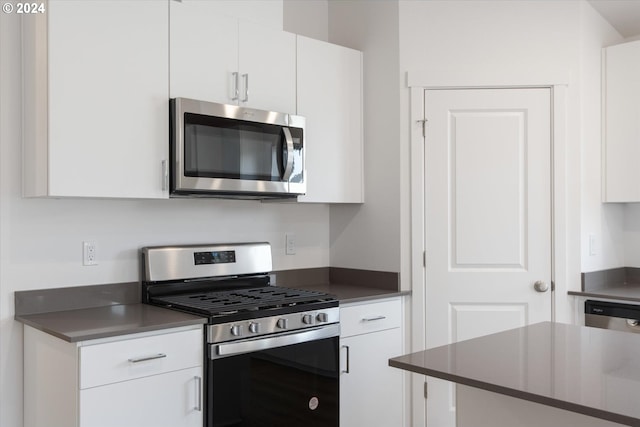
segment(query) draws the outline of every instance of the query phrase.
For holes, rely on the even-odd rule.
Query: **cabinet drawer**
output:
[[[395,299],[356,305],[348,305],[340,308],[341,336],[344,337],[399,327],[401,326],[401,304],[400,299]]]
[[[203,333],[201,329],[196,329],[169,333],[84,346],[80,347],[80,388],[84,389],[101,385],[143,377],[202,365],[203,355]]]

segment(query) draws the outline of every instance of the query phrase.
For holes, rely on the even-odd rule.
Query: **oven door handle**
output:
[[[210,358],[214,359],[246,353],[259,351],[279,347],[339,336],[340,332],[340,325],[336,323],[319,328],[309,329],[301,331],[263,338],[259,338],[245,341],[219,344],[210,346]]]

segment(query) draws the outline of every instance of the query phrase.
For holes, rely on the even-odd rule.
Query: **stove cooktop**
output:
[[[233,289],[221,291],[212,291],[153,297],[151,303],[213,318],[222,317],[226,320],[229,316],[251,318],[271,315],[275,312],[279,314],[333,306],[337,306],[338,302],[333,296],[317,291],[271,286],[257,288],[241,289]]]

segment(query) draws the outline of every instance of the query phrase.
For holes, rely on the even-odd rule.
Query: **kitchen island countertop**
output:
[[[637,403],[637,397],[640,393],[640,336],[623,332],[557,323],[544,322],[389,359],[390,366],[421,374],[446,380],[467,386],[625,425],[640,425],[640,407]]]

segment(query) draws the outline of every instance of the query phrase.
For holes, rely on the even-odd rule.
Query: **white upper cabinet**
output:
[[[166,1],[56,1],[48,2],[46,14],[23,16],[24,109],[23,192],[25,196],[157,198],[168,198],[163,170],[168,154],[168,7]]]
[[[239,48],[240,54],[239,61],[241,105],[245,105],[255,108],[272,111],[292,114],[296,112],[296,34],[275,30],[260,25],[240,21]]]
[[[307,178],[307,194],[298,198],[300,202],[353,203],[364,203],[363,174],[362,60],[362,52],[298,35],[297,48],[298,80],[298,114],[306,118],[305,155]]]
[[[238,97],[233,92],[235,82],[232,78],[232,74],[238,71],[238,19],[216,14],[214,2],[200,1],[190,1],[180,2],[170,1],[170,98],[182,97],[230,104]]]
[[[291,113],[296,112],[296,46],[295,35],[270,27],[243,21],[232,16],[220,14],[220,10],[216,3],[197,0],[185,0],[181,2],[170,1],[170,96],[189,98],[226,104],[232,104],[272,111]]]
[[[640,169],[638,165],[640,156],[640,41],[635,41],[605,48],[603,58],[603,71],[604,75],[603,84],[603,112],[604,158],[603,201],[608,202],[640,202]]]

